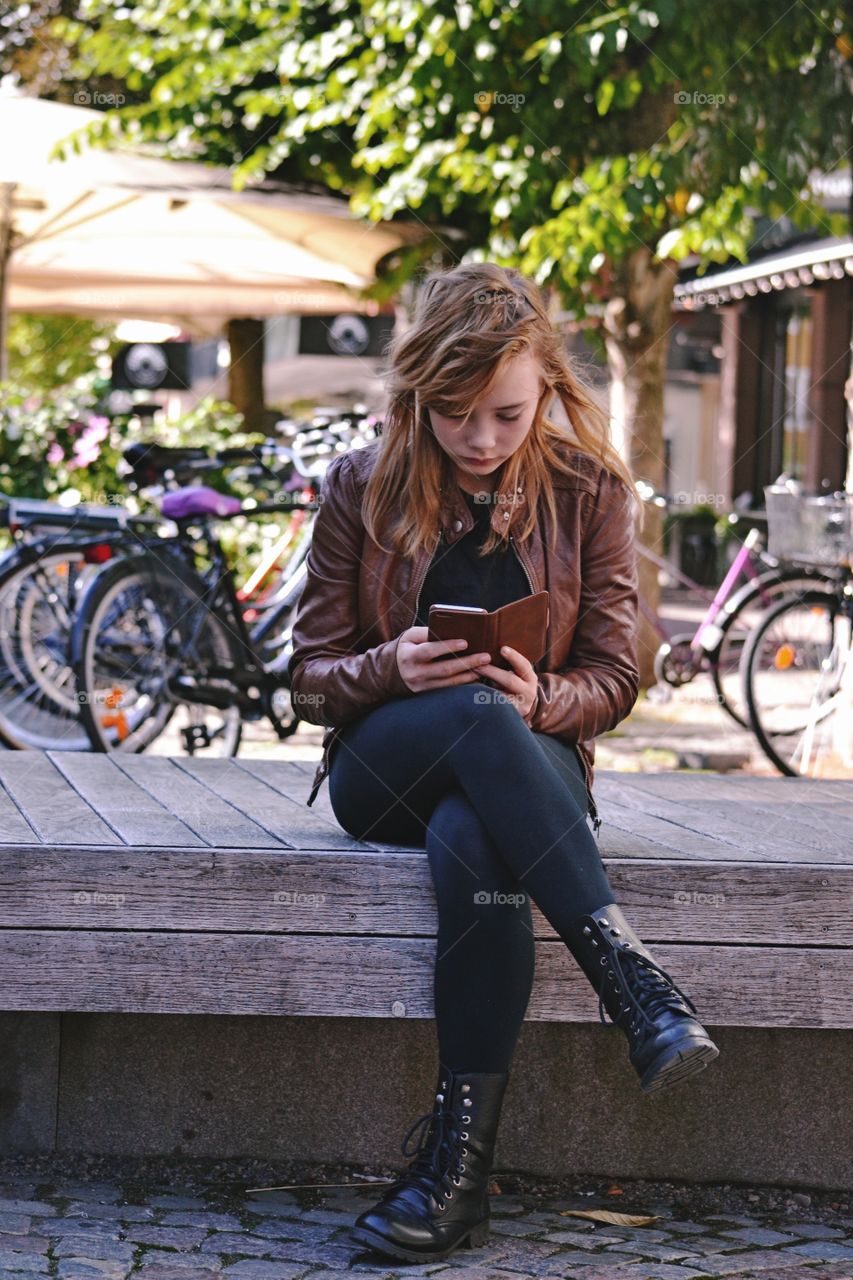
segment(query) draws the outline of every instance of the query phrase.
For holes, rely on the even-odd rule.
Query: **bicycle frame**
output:
[[[179,656],[188,661],[190,670],[207,613],[212,614],[228,631],[235,646],[234,663],[228,668],[212,667],[205,672],[209,681],[229,682],[230,688],[180,675],[171,678],[169,688],[181,701],[218,706],[225,709],[235,704],[246,717],[257,718],[266,713],[266,701],[281,681],[260,660],[242,608],[232,569],[219,539],[211,527],[212,521],[206,517],[190,517],[179,522],[178,540],[168,540],[165,546],[169,555],[178,554],[191,573],[203,584],[204,590],[188,610],[191,620],[190,632],[181,648]],[[199,571],[194,543],[202,539],[207,544],[211,567]],[[263,633],[267,632],[287,609],[285,601],[264,620]],[[282,511],[280,501],[257,505],[251,512]],[[192,539],[188,529],[194,525],[202,527],[201,539]],[[148,544],[144,549],[150,554],[165,545],[161,542]],[[215,517],[217,521],[235,517]],[[304,504],[294,502],[295,510]]]
[[[754,528],[749,531],[716,592],[712,593],[674,567],[669,562],[640,544],[636,544],[638,553],[673,576],[683,585],[701,594],[710,603],[691,641],[691,649],[713,649],[719,642],[719,628],[715,637],[706,633],[706,629],[715,626],[716,620],[730,596],[734,585],[742,573],[755,583],[761,576],[754,566],[752,555],[761,538],[760,532]],[[642,596],[639,601],[641,610],[662,641],[666,640],[668,634]]]

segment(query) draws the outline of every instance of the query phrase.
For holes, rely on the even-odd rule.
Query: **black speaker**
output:
[[[141,342],[124,345],[113,358],[111,384],[113,389],[129,390],[136,389],[153,390],[158,389],[181,390],[189,389],[192,384],[189,365],[190,342],[145,343]]]
[[[371,316],[353,313],[301,316],[300,323],[299,355],[380,356],[384,354],[386,343],[392,332],[395,318],[393,314],[382,314]]]

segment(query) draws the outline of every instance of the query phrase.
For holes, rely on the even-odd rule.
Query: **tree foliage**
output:
[[[577,314],[596,313],[618,277],[619,264],[639,246],[677,261],[694,252],[705,263],[745,256],[756,212],[832,233],[844,228],[808,197],[809,173],[833,168],[850,144],[850,17],[844,4],[701,4],[694,0],[615,0],[590,6],[587,0],[436,0],[306,0],[275,4],[252,0],[148,0],[118,8],[109,0],[84,0],[78,19],[56,18],[56,32],[77,50],[72,73],[82,80],[106,75],[127,85],[130,101],[88,132],[92,139],[121,135],[154,144],[168,155],[231,165],[237,188],[267,177],[345,192],[355,214],[373,219],[410,215],[463,233],[444,250],[515,265],[558,290]]]

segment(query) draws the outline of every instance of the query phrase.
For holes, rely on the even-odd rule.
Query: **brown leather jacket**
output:
[[[623,481],[566,440],[566,448],[581,476],[576,478],[553,472],[558,519],[556,555],[547,547],[545,505],[531,538],[512,543],[534,592],[548,588],[551,601],[546,653],[536,665],[540,694],[526,721],[531,728],[577,745],[584,764],[591,809],[597,831],[600,822],[591,792],[596,736],[616,726],[631,711],[638,694],[637,626],[638,588],[633,516],[633,496]],[[367,536],[361,517],[361,499],[379,447],[377,441],[334,458],[324,477],[322,498],[307,559],[307,580],[293,630],[293,651],[288,668],[295,712],[304,720],[328,726],[308,805],[312,803],[328,770],[329,748],[343,725],[392,698],[417,697],[403,681],[395,660],[400,634],[415,623],[418,596],[432,556],[426,549],[414,561],[382,550]],[[459,488],[453,484],[442,507],[441,521],[448,544],[473,527],[473,517]],[[493,500],[493,526],[516,526],[523,500],[499,489]]]

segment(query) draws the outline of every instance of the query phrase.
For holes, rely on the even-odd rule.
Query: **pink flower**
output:
[[[55,441],[49,448],[46,457],[49,464],[55,465],[63,461],[65,455],[60,445]]]

